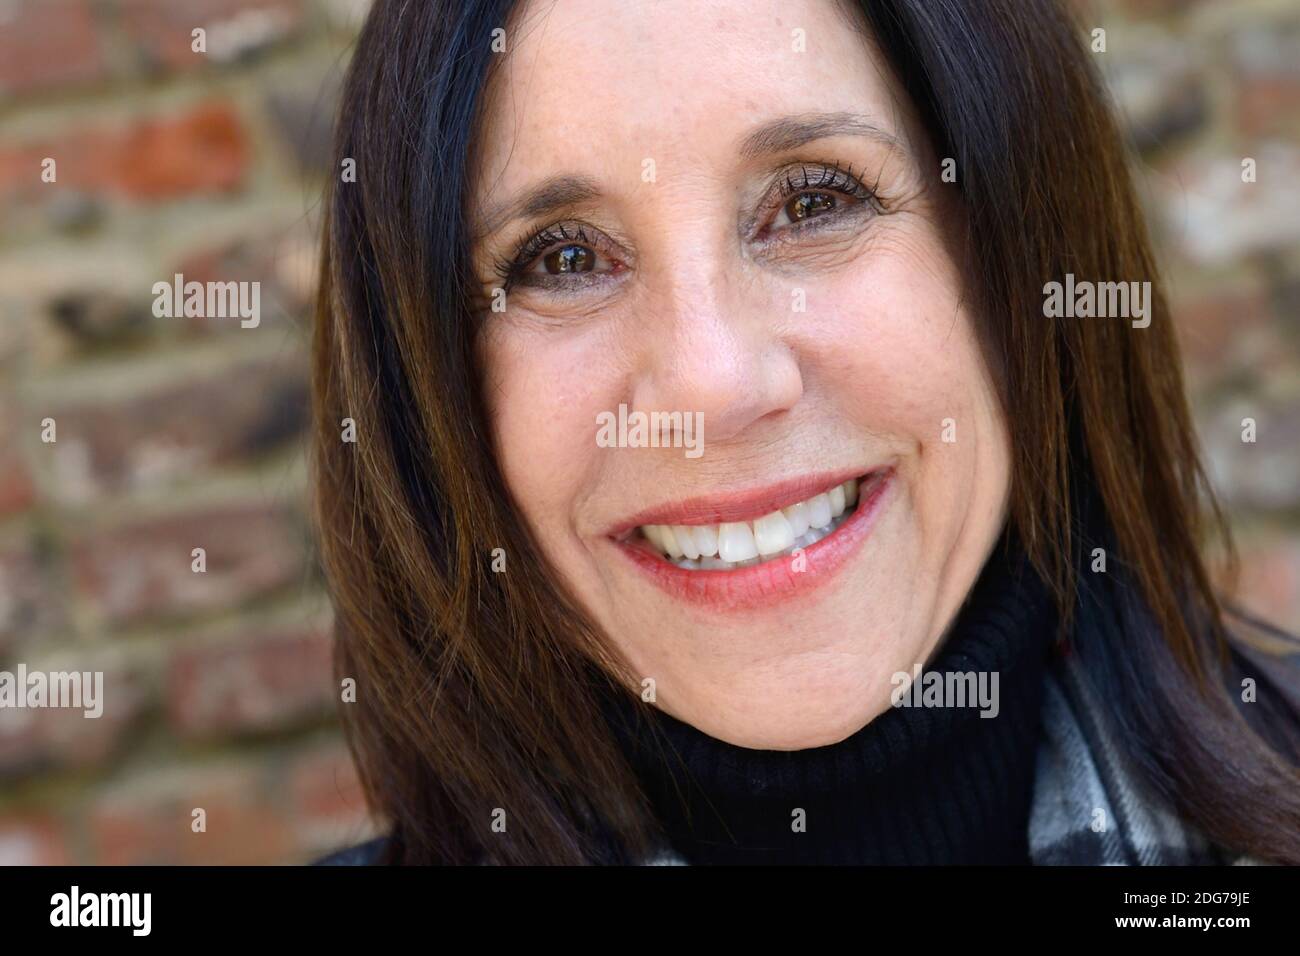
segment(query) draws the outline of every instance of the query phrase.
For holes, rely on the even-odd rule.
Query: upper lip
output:
[[[859,468],[833,472],[822,472],[804,475],[756,488],[698,496],[655,505],[619,522],[608,533],[610,537],[617,538],[643,525],[701,525],[751,521],[829,490],[851,479],[865,476],[871,471]]]

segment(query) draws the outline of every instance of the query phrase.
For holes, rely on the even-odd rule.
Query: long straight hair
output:
[[[353,160],[356,176],[329,186],[313,354],[315,506],[322,554],[335,604],[338,675],[356,680],[356,701],[342,704],[344,724],[369,803],[392,827],[391,863],[585,863],[639,861],[655,844],[657,825],[599,714],[598,695],[636,682],[622,660],[565,591],[512,506],[491,450],[476,358],[466,206],[494,29],[507,25],[511,0],[376,1],[354,52],[336,131],[335,169]],[[956,159],[984,348],[1000,372],[1002,405],[1014,439],[1011,522],[1058,602],[1071,649],[1106,695],[1129,755],[1155,793],[1216,844],[1269,860],[1300,863],[1300,717],[1261,671],[1257,712],[1237,704],[1228,684],[1244,664],[1200,554],[1205,536],[1214,531],[1231,552],[1226,528],[1199,461],[1173,330],[1118,132],[1077,26],[1054,0],[871,0],[862,4],[862,22],[917,107],[939,156]],[[1104,281],[1151,280],[1150,326],[1044,317],[1043,285],[1069,273]],[[1072,635],[1071,615],[1100,601],[1113,613],[1112,626]],[[1087,564],[1094,547],[1105,547],[1111,567],[1102,586]],[[506,548],[507,573],[491,570],[494,548]]]

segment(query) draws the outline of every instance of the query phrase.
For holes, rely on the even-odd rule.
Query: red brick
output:
[[[1215,289],[1206,295],[1172,303],[1171,307],[1183,354],[1197,375],[1211,380],[1234,369],[1238,365],[1245,340],[1250,336],[1269,332],[1273,322],[1272,312],[1266,292],[1262,288],[1241,286]]]
[[[0,450],[0,519],[28,508],[35,500],[34,487],[24,465],[11,447]]]
[[[89,3],[84,0],[21,0],[0,11],[0,98],[5,94],[18,95],[87,83],[102,77],[106,72],[99,31]]]
[[[313,303],[317,281],[318,237],[314,226],[301,220],[270,233],[227,241],[192,251],[176,262],[169,275],[181,274],[186,282],[260,282],[261,321],[265,323],[279,316],[303,316]],[[180,320],[197,330],[239,333],[244,331],[237,320],[218,317],[186,317]]]
[[[203,864],[273,864],[283,862],[293,853],[292,834],[277,807],[266,770],[251,761],[242,764],[201,767],[181,767],[172,771],[137,777],[109,792],[99,794],[84,817],[94,863],[106,865]],[[198,807],[206,811],[206,832],[193,832],[193,811]]]
[[[328,634],[316,631],[293,630],[285,632],[253,633],[216,644],[181,648],[174,656],[168,669],[166,693],[169,720],[180,735],[188,737],[205,737],[282,729],[327,717],[336,699],[331,664],[332,643]]]
[[[291,353],[247,361],[150,391],[115,398],[109,394],[67,405],[51,404],[31,411],[37,420],[50,415],[57,421],[57,443],[44,446],[53,458],[51,493],[56,500],[75,501],[100,493],[165,487],[196,477],[205,477],[218,467],[250,461],[278,449],[302,434],[308,419],[307,371],[303,357]],[[244,335],[257,335],[258,329],[246,329]]]
[[[121,751],[129,733],[146,709],[148,694],[140,674],[89,660],[49,664],[27,661],[28,670],[100,670],[104,671],[102,714],[96,718],[85,717],[83,710],[66,708],[14,709],[0,709],[0,777],[34,773],[38,770],[99,767],[107,764]],[[14,670],[11,663],[5,669]]]
[[[35,489],[25,463],[22,459],[17,443],[10,437],[0,448],[0,519],[25,510],[35,502]],[[0,425],[0,432],[12,432],[13,422]]]
[[[1249,22],[1232,38],[1237,90],[1233,113],[1239,130],[1248,136],[1258,137],[1300,129],[1300,58],[1295,54],[1300,45],[1300,17],[1294,16],[1287,20]]]
[[[232,104],[216,100],[203,103],[177,115],[139,119],[122,127],[73,128],[60,138],[0,148],[0,200],[37,202],[53,198],[59,190],[75,190],[91,196],[107,196],[139,201],[160,201],[189,195],[228,192],[244,185],[252,151],[245,125]],[[48,156],[56,161],[57,182],[47,184],[41,180],[42,162]]]
[[[345,743],[341,739],[304,753],[289,769],[287,789],[289,801],[289,814],[300,843],[314,853],[323,853],[337,847],[362,841],[378,830],[368,813],[359,779]]]
[[[38,540],[26,531],[6,538],[0,546],[0,658],[34,639],[65,629],[67,622],[65,602],[61,598],[52,563],[41,556]]]
[[[63,866],[72,862],[65,829],[54,816],[43,813],[15,813],[0,816],[0,866]]]
[[[257,501],[210,506],[206,510],[165,515],[109,528],[74,540],[71,547],[71,567],[77,591],[99,617],[110,623],[232,609],[302,579],[309,558],[305,536],[296,516],[285,507]],[[206,549],[206,572],[193,572],[191,550],[199,547]]]
[[[87,821],[92,850],[91,862],[96,865],[174,865],[180,862],[177,848],[185,836],[189,818],[189,810],[179,805],[160,806],[156,804],[139,806],[122,804],[93,812]]]
[[[1243,78],[1239,83],[1236,108],[1234,112],[1240,130],[1251,137],[1279,133],[1285,130],[1300,128],[1300,69],[1288,73],[1257,74]]]
[[[29,470],[23,456],[24,437],[19,434],[21,424],[18,415],[6,414],[2,410],[16,408],[16,403],[8,393],[0,393],[0,520],[26,509],[34,503],[35,491]],[[2,613],[3,600],[0,598],[0,617]]]
[[[1240,548],[1241,565],[1235,598],[1244,608],[1267,621],[1293,633],[1300,633],[1300,539],[1292,538],[1249,543]]]
[[[121,24],[146,64],[154,69],[187,70],[213,63],[228,62],[274,45],[297,33],[303,24],[303,9],[300,0],[168,0],[167,4],[153,0],[123,0]],[[207,53],[194,53],[192,31],[199,27],[206,29]]]

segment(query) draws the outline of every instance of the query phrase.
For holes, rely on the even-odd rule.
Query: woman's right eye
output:
[[[577,244],[567,244],[551,251],[538,258],[536,262],[546,274],[553,275],[588,272],[593,271],[598,257],[594,251],[587,247]]]
[[[587,231],[582,225],[568,226],[562,224],[544,229],[525,240],[512,258],[499,269],[508,282],[545,286],[566,286],[573,282],[595,281],[598,274],[620,272],[623,264],[617,259],[598,250],[601,242],[588,236]]]

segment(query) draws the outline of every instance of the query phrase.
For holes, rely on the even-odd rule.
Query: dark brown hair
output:
[[[506,26],[510,0],[376,1],[353,57],[337,129],[335,167],[354,159],[357,177],[329,188],[314,355],[314,479],[323,558],[335,600],[338,675],[357,680],[357,702],[343,705],[344,722],[369,801],[391,826],[393,862],[567,863],[640,860],[654,836],[654,822],[599,714],[597,693],[636,681],[551,572],[512,505],[491,451],[476,359],[466,205],[493,28]],[[1200,554],[1208,531],[1229,539],[1200,465],[1171,323],[1119,136],[1077,26],[1051,0],[870,0],[860,15],[924,120],[937,155],[956,159],[987,356],[1003,371],[1002,401],[1014,444],[1011,523],[1056,595],[1066,627],[1079,601],[1089,551],[1101,541],[1135,599],[1092,644],[1074,647],[1110,702],[1127,747],[1151,787],[1213,842],[1266,859],[1300,863],[1300,775],[1296,768],[1298,717],[1260,674],[1261,707],[1248,724],[1228,687],[1242,663]],[[1109,281],[1152,280],[1151,326],[1044,318],[1043,286],[1069,272]],[[508,542],[508,574],[491,573],[491,550]],[[496,809],[508,811],[506,833],[491,830]],[[341,441],[344,418],[355,421],[355,442]]]

